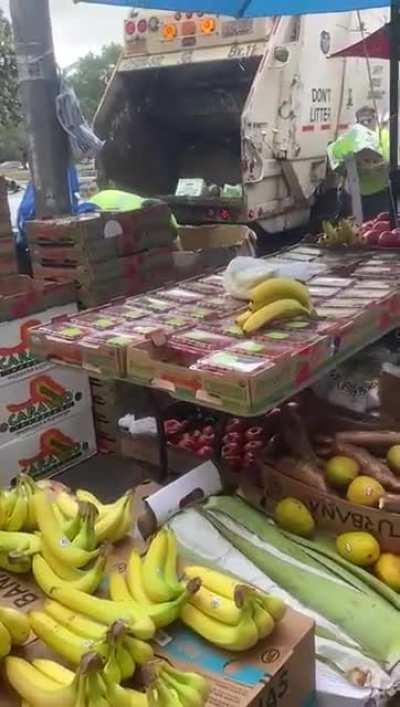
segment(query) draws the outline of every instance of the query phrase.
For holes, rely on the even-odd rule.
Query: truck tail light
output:
[[[203,34],[210,34],[214,32],[216,27],[215,19],[211,18],[203,18],[200,23],[200,29]]]
[[[131,35],[135,34],[136,30],[136,25],[134,21],[130,20],[128,20],[125,24],[125,30],[126,34]]]
[[[163,28],[163,35],[165,40],[170,41],[174,39],[177,35],[177,28],[175,24],[169,23],[170,24],[165,24]]]
[[[140,19],[137,24],[137,29],[139,33],[145,33],[147,30],[148,25],[146,19]]]

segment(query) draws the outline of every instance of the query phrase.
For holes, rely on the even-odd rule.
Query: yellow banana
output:
[[[165,529],[161,529],[155,536],[150,544],[146,554],[142,561],[142,576],[143,584],[146,594],[155,602],[166,602],[173,598],[173,594],[166,582],[164,573],[165,567],[165,560],[167,552],[167,542],[168,544],[167,534]]]
[[[239,327],[243,327],[244,324],[247,320],[252,314],[252,311],[249,309],[247,310],[236,317],[235,322]]]
[[[104,640],[106,636],[107,628],[104,624],[98,623],[78,612],[74,612],[55,601],[47,600],[43,606],[43,611],[61,625],[68,629],[75,634],[84,638],[94,641]]]
[[[9,654],[11,650],[11,636],[8,630],[4,624],[0,620],[0,658],[3,658]]]
[[[93,619],[98,621],[106,625],[110,625],[114,622],[120,620],[128,624],[134,635],[139,638],[145,640],[154,637],[155,627],[154,623],[148,615],[144,612],[143,607],[139,606],[134,602],[115,602],[88,595],[64,583],[53,588],[50,594],[50,597],[71,609],[82,613]]]
[[[177,543],[175,535],[172,529],[168,528],[166,529],[167,537],[167,552],[165,560],[164,573],[164,578],[171,591],[173,596],[177,596],[184,591],[184,584],[178,580],[177,571],[177,558],[178,554],[177,549]]]
[[[128,534],[132,527],[132,513],[134,497],[133,492],[129,492],[124,496],[109,509],[103,512],[95,525],[96,541],[98,543],[108,540],[115,543]]]
[[[109,587],[110,595],[113,601],[123,603],[129,606],[134,605],[148,615],[154,623],[157,629],[165,627],[178,618],[182,606],[198,590],[200,583],[195,580],[191,580],[179,596],[168,602],[164,602],[138,605],[131,596],[124,576],[121,573],[115,572],[110,577],[110,583]]]
[[[79,511],[79,507],[78,502],[75,497],[71,494],[65,491],[61,491],[57,493],[55,498],[55,502],[58,508],[61,512],[65,519],[73,519],[78,515]]]
[[[60,685],[67,685],[71,683],[75,677],[75,673],[56,662],[52,660],[39,658],[32,660],[32,665],[43,674]]]
[[[23,532],[0,531],[0,552],[7,553],[12,553],[16,558],[19,552],[20,553],[26,556],[35,554],[35,553],[40,552],[41,544],[41,540],[39,536],[31,533]]]
[[[84,550],[73,546],[69,540],[63,534],[58,523],[52,507],[45,492],[38,489],[33,498],[34,506],[39,528],[51,552],[62,562],[70,566],[77,567],[81,567],[87,564],[99,554],[99,549],[91,551]]]
[[[24,526],[27,519],[28,509],[28,500],[24,490],[21,484],[18,484],[16,491],[16,498],[15,503],[9,515],[8,515],[4,524],[4,529],[7,531],[20,531]]]
[[[253,618],[253,607],[246,595],[242,601],[241,595],[242,593],[242,588],[238,588],[235,592],[235,597],[238,605],[242,605],[242,613],[240,621],[234,626],[224,624],[206,615],[190,604],[185,604],[181,610],[181,618],[183,622],[208,641],[224,649],[235,651],[241,651],[252,647],[257,643],[259,636],[257,627]]]
[[[209,590],[205,587],[201,586],[199,590],[191,597],[190,602],[195,608],[213,618],[223,623],[230,625],[235,625],[240,621],[242,610],[236,605],[234,601]]]
[[[261,283],[252,289],[250,293],[251,300],[250,309],[253,311],[268,304],[284,299],[296,300],[300,304],[306,309],[310,309],[311,303],[310,295],[306,286],[294,279],[286,278],[271,278]]]
[[[65,584],[86,593],[93,593],[99,585],[103,577],[106,560],[106,549],[103,549],[101,554],[96,559],[91,568],[85,571],[81,570],[82,574],[78,579],[69,581],[61,579],[56,575],[43,557],[39,554],[34,556],[32,563],[32,571],[37,583],[44,593],[50,596],[54,586]]]
[[[193,579],[199,577],[204,587],[217,594],[233,600],[236,587],[240,584],[240,581],[228,575],[206,567],[194,565],[185,567],[185,576],[190,579]]]
[[[129,652],[132,658],[137,665],[142,665],[149,661],[153,659],[154,655],[153,649],[150,644],[128,635],[123,638],[123,643],[125,647]]]
[[[292,299],[280,299],[264,306],[256,310],[249,319],[247,319],[243,326],[243,331],[246,333],[251,333],[259,329],[270,322],[280,319],[288,319],[301,315],[305,316],[310,314],[310,310],[305,307],[296,300]]]
[[[106,691],[102,682],[98,674],[94,674],[89,677],[88,694],[88,707],[113,707],[109,701],[106,696]]]
[[[182,704],[186,707],[201,707],[204,703],[202,696],[193,686],[180,682],[168,673],[161,670],[160,678],[166,685],[168,687],[176,692]]]
[[[142,571],[143,570],[141,557],[134,549],[129,556],[127,567],[127,582],[130,593],[135,600],[140,604],[148,604],[153,603],[152,601],[146,592],[143,584]]]
[[[259,602],[255,601],[253,603],[253,619],[257,627],[259,638],[261,639],[265,638],[271,634],[274,629],[275,625],[274,619],[272,617],[263,607]]]
[[[46,676],[27,661],[19,657],[9,656],[5,662],[5,670],[8,681],[17,693],[32,707],[74,707],[75,703],[78,679],[74,678],[73,682],[66,686],[54,687],[54,681]]]
[[[79,504],[80,524],[80,528],[71,541],[72,546],[90,551],[95,549],[96,545],[95,523],[98,512],[95,505],[81,502]]]
[[[160,679],[158,679],[155,684],[159,700],[164,707],[183,707],[181,700],[180,700],[177,692],[172,688],[166,684]]]
[[[204,677],[194,672],[182,671],[178,670],[165,661],[162,666],[162,671],[172,676],[173,678],[181,683],[191,686],[200,694],[201,694],[204,702],[207,700],[210,692],[210,684]]]
[[[32,559],[30,555],[26,556],[22,556],[18,559],[10,559],[10,556],[8,554],[0,552],[0,568],[12,573],[19,574],[25,574],[30,572],[32,564]]]
[[[100,679],[104,682],[107,698],[112,706],[113,707],[148,707],[148,702],[146,694],[138,691],[122,687],[115,682],[109,679],[107,675],[104,673],[100,675]]]
[[[75,665],[79,664],[82,657],[84,655],[94,648],[95,644],[90,640],[77,635],[63,626],[42,611],[32,611],[29,616],[32,630],[44,643],[56,653]]]
[[[84,569],[79,569],[72,567],[66,565],[51,553],[46,542],[43,537],[41,540],[41,554],[55,574],[61,579],[70,582],[74,582],[82,578],[87,571]]]
[[[240,581],[228,575],[206,567],[193,565],[185,567],[185,576],[191,579],[197,577],[201,578],[202,586],[210,591],[229,599],[233,600],[236,589],[240,583]],[[250,589],[258,601],[261,602],[266,611],[273,617],[274,621],[279,622],[285,614],[286,610],[286,606],[282,599],[276,596],[267,594],[250,585],[244,585]]]
[[[276,596],[272,595],[268,595],[258,591],[256,591],[256,599],[270,615],[271,615],[275,622],[281,621],[285,614],[287,609],[287,607],[282,599]]]
[[[11,607],[0,606],[0,622],[6,627],[11,637],[11,641],[13,645],[21,645],[26,642],[30,634],[30,624],[27,615]]]
[[[130,653],[123,644],[122,639],[119,641],[117,641],[115,654],[121,673],[121,680],[126,680],[133,676],[135,672],[136,666]]]

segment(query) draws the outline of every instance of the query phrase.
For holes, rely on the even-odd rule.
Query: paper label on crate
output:
[[[226,675],[232,681],[253,687],[271,674],[262,667],[254,663],[246,662],[242,655],[234,658],[226,652],[215,647],[188,629],[180,626],[168,627],[172,640],[164,646],[164,653],[173,660],[182,661],[193,666],[197,666],[205,670],[222,676]]]
[[[207,461],[155,493],[147,498],[146,502],[153,512],[157,521],[158,526],[163,525],[168,519],[188,506],[201,501],[208,497],[221,491],[222,487],[221,479],[217,468],[211,461]]]

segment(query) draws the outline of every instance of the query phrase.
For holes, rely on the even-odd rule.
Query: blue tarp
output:
[[[258,17],[278,15],[309,14],[340,12],[344,12],[352,10],[363,10],[388,6],[388,0],[323,0],[274,0],[76,0],[88,3],[116,6],[137,7],[158,10],[186,11],[214,13],[231,16],[242,17]]]

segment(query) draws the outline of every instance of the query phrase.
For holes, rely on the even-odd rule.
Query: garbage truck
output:
[[[326,146],[354,123],[356,109],[366,104],[375,107],[381,119],[387,114],[389,87],[387,61],[367,58],[330,58],[331,54],[352,44],[377,29],[388,19],[386,9],[333,14],[234,19],[216,15],[132,9],[125,22],[123,51],[95,115],[95,130],[106,141],[98,165],[99,182],[149,197],[159,197],[168,202],[179,222],[187,224],[232,223],[249,224],[264,233],[280,233],[306,224],[317,193],[327,175]]]

